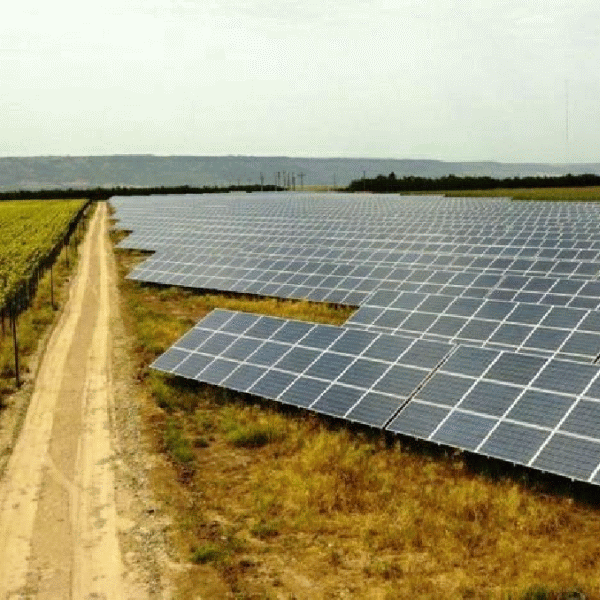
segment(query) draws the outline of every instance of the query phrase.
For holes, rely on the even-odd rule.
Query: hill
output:
[[[108,156],[82,156],[0,157],[0,190],[62,188],[82,188],[104,186],[224,185],[258,183],[263,172],[265,183],[275,183],[276,173],[296,173],[299,188],[301,174],[305,185],[333,185],[334,176],[337,186],[346,186],[366,172],[367,177],[394,172],[397,177],[412,175],[431,178],[452,174],[459,176],[489,176],[495,178],[593,173],[600,174],[600,163],[560,164],[480,162],[448,162],[432,160],[339,158],[308,158],[241,156],[167,156],[145,155],[112,155]]]

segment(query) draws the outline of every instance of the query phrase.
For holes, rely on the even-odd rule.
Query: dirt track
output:
[[[111,313],[115,310],[117,293],[107,233],[107,208],[100,203],[81,249],[81,258],[68,302],[52,334],[42,360],[25,422],[0,486],[0,599],[33,598],[107,599],[148,598],[147,586],[134,583],[137,579],[124,565],[120,547],[115,485],[115,458],[114,396]]]

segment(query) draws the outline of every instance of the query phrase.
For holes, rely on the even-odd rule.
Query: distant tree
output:
[[[457,176],[453,174],[446,175],[439,178],[426,178],[415,176],[405,176],[398,179],[393,172],[387,176],[380,174],[374,178],[368,179],[353,180],[348,187],[348,191],[399,192],[462,190],[468,190],[502,188],[515,188],[522,187],[526,188],[543,187],[572,187],[595,186],[600,185],[600,176],[595,174],[552,176],[528,176],[523,178],[517,177],[498,179],[487,176]]]

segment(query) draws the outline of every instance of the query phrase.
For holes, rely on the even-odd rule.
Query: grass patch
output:
[[[271,426],[262,424],[250,424],[240,426],[229,432],[227,438],[234,446],[248,448],[258,448],[270,443],[278,441],[284,437],[283,432],[279,431]]]
[[[191,561],[196,564],[204,564],[212,562],[221,562],[226,558],[227,554],[224,549],[211,542],[200,545],[192,551]]]
[[[400,578],[403,574],[402,570],[394,561],[374,559],[373,562],[366,566],[364,570],[367,576],[376,578],[380,577],[386,580],[392,580]]]
[[[394,438],[215,387],[148,372],[147,364],[209,310],[216,306],[315,320],[317,312],[322,322],[343,322],[349,312],[333,307],[229,295],[203,294],[139,284],[121,279],[126,318],[136,342],[141,388],[153,402],[147,425],[159,451],[167,453],[174,470],[154,476],[176,525],[173,533],[182,554],[197,565],[188,575],[185,597],[289,597],[322,599],[335,597],[378,598],[475,598],[520,599],[542,588],[549,598],[567,599],[572,590],[584,590],[587,600],[600,599],[600,548],[600,511],[597,504],[578,501],[573,493],[560,494],[542,481],[525,482],[507,468],[487,473],[471,468],[466,457],[451,452],[435,451]],[[118,252],[123,274],[135,260],[131,255]],[[192,464],[185,486],[177,475]],[[208,587],[217,580],[223,588]],[[182,449],[182,460],[172,458]]]
[[[277,520],[271,520],[269,521],[261,520],[251,527],[250,530],[250,534],[261,539],[267,539],[275,536],[278,534],[281,527],[281,523]]]
[[[184,434],[180,420],[173,418],[167,419],[164,435],[164,440],[165,448],[173,461],[179,465],[188,467],[194,462],[194,454],[191,442],[188,437]]]
[[[453,191],[441,192],[450,197],[508,197],[517,200],[553,201],[558,202],[596,202],[600,201],[600,187],[594,186],[588,187],[558,188],[527,188],[505,189]]]
[[[283,441],[286,435],[286,422],[273,412],[265,411],[265,415],[251,410],[241,414],[237,407],[230,408],[224,407],[222,414],[222,428],[225,433],[226,440],[235,447],[246,448],[259,448],[269,444]]]

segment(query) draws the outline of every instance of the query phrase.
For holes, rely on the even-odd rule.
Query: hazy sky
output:
[[[0,155],[96,154],[135,153],[215,155],[231,154],[410,158],[562,162],[600,162],[600,6],[596,0],[279,0],[99,0],[21,0],[3,5],[0,27]],[[566,142],[566,79],[569,99],[569,146]]]

